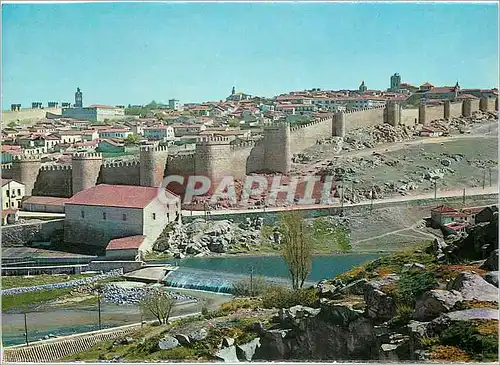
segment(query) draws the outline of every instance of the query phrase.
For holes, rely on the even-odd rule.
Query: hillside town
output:
[[[138,3],[12,4],[2,4],[1,221],[1,363],[255,362],[316,361],[345,362],[498,363],[499,283],[498,228],[498,141],[499,125],[497,63],[498,4],[405,4],[356,3],[260,4]]]

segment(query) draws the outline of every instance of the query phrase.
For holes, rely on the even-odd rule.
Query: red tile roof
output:
[[[110,241],[106,248],[106,250],[112,250],[133,249],[138,249],[142,243],[143,243],[146,238],[146,236],[142,235],[135,235],[137,236],[133,236],[127,237],[114,239]]]
[[[130,208],[143,209],[152,201],[157,198],[158,189],[154,187],[149,187],[122,185],[112,185],[102,184],[80,192],[74,195],[66,204],[74,205],[79,205],[102,206]],[[173,197],[177,197],[178,196],[167,190],[167,194]]]
[[[445,206],[446,205],[442,205],[437,207],[433,209],[432,210],[432,211],[436,211],[444,213],[445,212],[458,212],[458,210],[451,207]]]
[[[87,108],[95,108],[112,109],[118,109],[117,107],[106,105],[95,104],[91,105]]]

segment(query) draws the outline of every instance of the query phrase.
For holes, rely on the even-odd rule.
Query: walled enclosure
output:
[[[480,108],[493,113],[498,107],[498,97],[485,100],[465,100],[461,102],[451,102],[436,106],[420,105],[419,109],[402,109],[396,104],[388,103],[388,107],[379,107],[357,111],[328,114],[316,121],[300,126],[279,123],[264,127],[263,138],[257,141],[247,141],[231,140],[225,137],[207,138],[197,144],[195,154],[180,154],[169,156],[166,147],[148,147],[140,149],[140,162],[103,163],[101,154],[80,153],[73,156],[71,165],[61,166],[42,166],[40,156],[22,156],[15,159],[12,164],[2,165],[2,177],[13,178],[26,185],[26,195],[69,197],[77,192],[100,183],[126,185],[159,186],[164,176],[171,175],[180,175],[185,177],[193,175],[205,175],[215,182],[228,175],[238,179],[252,173],[265,172],[290,173],[292,155],[301,151],[315,144],[317,140],[337,136],[342,137],[346,133],[357,128],[371,126],[381,123],[413,125],[416,119],[422,124],[447,117],[468,116]],[[183,188],[178,186],[179,190],[171,189],[177,193],[183,193]]]

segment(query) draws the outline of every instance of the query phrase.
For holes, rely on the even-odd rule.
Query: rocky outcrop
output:
[[[486,260],[485,263],[481,266],[481,270],[482,269],[490,271],[498,271],[499,263],[498,249],[495,249]]]
[[[485,281],[486,281],[491,284],[498,288],[499,286],[499,272],[497,271],[491,271],[487,273],[486,273],[484,277]]]
[[[457,303],[462,301],[463,298],[459,291],[451,290],[452,291],[444,290],[432,290],[424,294],[424,295],[416,304],[415,310],[413,314],[413,319],[420,321],[426,321],[431,320],[446,312],[450,311]]]
[[[247,343],[239,345],[236,346],[236,350],[237,356],[239,360],[245,362],[252,361],[258,348],[260,348],[261,345],[260,338],[255,338],[255,339]]]
[[[226,363],[238,363],[239,361],[237,354],[236,348],[233,344],[231,346],[223,348],[217,351],[215,355],[216,357]]]
[[[168,350],[176,347],[179,346],[179,342],[175,337],[167,335],[158,341],[158,346],[160,350]]]
[[[498,302],[498,288],[489,283],[480,276],[472,272],[465,271],[460,273],[459,276],[449,283],[447,287],[448,290],[454,290],[459,291],[464,300],[469,301],[476,300],[474,301],[491,302]]]

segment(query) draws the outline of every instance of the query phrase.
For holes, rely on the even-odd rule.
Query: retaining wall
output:
[[[55,232],[55,231],[64,229],[64,219],[57,219],[49,221],[33,223],[29,223],[6,226],[2,226],[2,246],[14,245],[21,246],[31,242],[42,241],[49,241]]]

